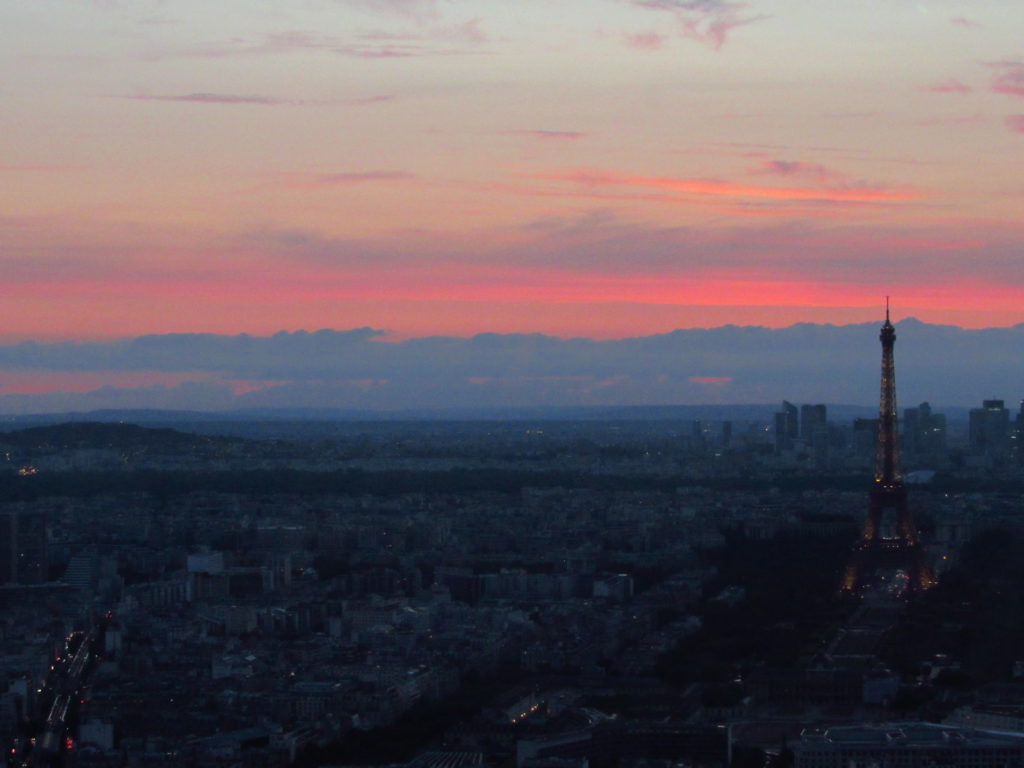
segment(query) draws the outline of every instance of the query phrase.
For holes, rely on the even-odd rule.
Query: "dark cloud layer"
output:
[[[185,408],[203,410],[238,408],[353,408],[387,410],[422,408],[775,402],[784,398],[800,401],[869,404],[877,397],[879,352],[876,323],[841,326],[800,324],[784,329],[728,326],[617,340],[563,339],[538,334],[518,335],[481,334],[470,338],[428,337],[393,343],[383,341],[384,332],[368,328],[345,331],[283,332],[268,337],[171,334],[100,343],[17,344],[0,347],[0,371],[81,372],[111,371],[195,372],[198,380],[173,387],[103,388],[93,392],[0,396],[0,412],[17,412],[120,407]],[[1018,351],[1024,346],[1024,327],[976,330],[926,324],[909,318],[898,324],[897,361],[900,398],[905,405],[926,399],[939,404],[964,405],[997,395],[1013,402],[1024,393],[1024,367]]]

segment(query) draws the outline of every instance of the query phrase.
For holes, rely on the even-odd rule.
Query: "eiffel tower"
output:
[[[885,322],[880,331],[882,350],[881,383],[878,436],[873,484],[871,488],[868,512],[860,538],[854,548],[843,578],[842,591],[851,593],[879,585],[883,577],[898,574],[905,580],[905,590],[910,591],[929,589],[935,581],[909,510],[900,462],[895,381],[894,346],[896,337],[895,328],[890,322],[889,303],[887,297]]]

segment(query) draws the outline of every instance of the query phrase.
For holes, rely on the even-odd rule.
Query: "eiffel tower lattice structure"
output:
[[[858,592],[866,588],[883,586],[880,580],[898,578],[903,580],[902,589],[907,592],[927,589],[935,584],[935,577],[927,562],[926,554],[909,511],[900,460],[895,380],[894,346],[897,332],[891,322],[887,298],[885,322],[880,331],[882,354],[879,424],[874,475],[868,511],[860,537],[854,548],[843,578],[842,588],[843,592]]]

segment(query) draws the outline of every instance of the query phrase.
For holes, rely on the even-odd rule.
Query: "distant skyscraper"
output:
[[[782,411],[785,416],[785,430],[786,436],[790,439],[796,439],[798,436],[798,410],[795,405],[787,401],[783,401],[782,406]]]
[[[904,412],[902,449],[907,453],[919,459],[934,462],[940,462],[945,459],[946,447],[946,419],[944,414],[933,413],[927,401],[914,408],[907,408]]]
[[[815,443],[815,436],[825,430],[827,425],[827,410],[825,404],[809,405],[805,405],[801,406],[800,413],[801,420],[800,427],[800,438],[809,444]]]
[[[1004,401],[995,399],[983,401],[982,407],[971,409],[969,416],[969,439],[971,448],[976,451],[987,454],[1000,454],[1005,452],[1008,447],[1009,429],[1009,412],[1004,405]]]
[[[691,424],[691,434],[693,447],[697,450],[702,451],[706,449],[706,438],[704,432],[704,426],[701,420],[693,420]]]
[[[775,444],[777,452],[790,449],[794,440],[798,437],[798,408],[788,401],[782,401],[782,411],[775,414]]]
[[[924,456],[932,461],[944,462],[947,457],[947,427],[945,414],[931,414],[928,424],[923,433],[921,449]]]
[[[0,513],[0,579],[3,583],[34,584],[44,583],[48,576],[47,515],[43,512],[8,511]]]
[[[917,408],[908,408],[904,410],[903,421],[902,425],[903,429],[903,436],[901,446],[905,453],[917,453],[921,432],[920,420],[921,412],[921,407],[928,404],[923,404]]]
[[[1014,440],[1014,444],[1013,448],[1018,460],[1024,462],[1024,400],[1022,400],[1019,411],[1015,419],[1015,426],[1013,434]]]
[[[855,418],[852,425],[853,435],[853,444],[854,450],[859,457],[866,457],[874,454],[878,441],[879,419]]]

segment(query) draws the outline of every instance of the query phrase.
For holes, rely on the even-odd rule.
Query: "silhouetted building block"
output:
[[[791,449],[794,441],[799,435],[798,408],[788,401],[783,401],[781,411],[775,414],[775,443],[776,453]]]
[[[827,409],[825,404],[809,405],[804,404],[801,408],[800,435],[801,439],[809,444],[813,444],[817,435],[826,430],[827,422]]]
[[[1013,444],[1012,448],[1015,453],[1018,460],[1024,462],[1024,400],[1022,400],[1018,414],[1016,415],[1014,427],[1012,435],[1013,440]]]
[[[989,455],[1002,455],[1008,450],[1009,428],[1009,411],[1005,408],[1002,400],[993,399],[983,401],[982,407],[971,409],[969,416],[969,440],[972,450]]]
[[[793,748],[796,768],[845,768],[849,766],[900,766],[904,768],[929,768],[933,766],[970,766],[974,768],[1003,768],[1024,764],[1024,736],[1017,734],[1003,734],[926,723],[902,722],[900,723],[843,726],[806,730]]]
[[[564,733],[554,733],[518,740],[516,751],[516,764],[518,768],[524,768],[532,761],[551,758],[574,759],[586,758],[590,762],[599,762],[626,760],[688,760],[698,764],[719,765],[725,762],[728,749],[727,733],[723,728],[663,721],[658,723],[606,721],[590,728]]]
[[[902,449],[908,454],[931,463],[940,463],[944,461],[946,452],[946,418],[944,414],[933,413],[929,402],[924,402],[915,408],[906,408],[904,413]]]
[[[0,513],[0,580],[4,583],[29,584],[40,584],[46,582],[48,574],[47,517],[45,512],[12,511]]]
[[[63,579],[69,585],[84,592],[91,593],[96,589],[98,582],[100,565],[98,551],[91,549],[72,556],[65,573]]]
[[[867,456],[874,453],[878,440],[879,419],[855,418],[853,422],[853,446],[855,453],[859,456]]]

